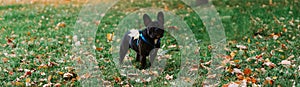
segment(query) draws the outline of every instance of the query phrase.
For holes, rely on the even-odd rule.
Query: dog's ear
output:
[[[163,12],[159,12],[157,16],[157,19],[160,25],[163,26],[164,24],[164,17]]]
[[[146,14],[145,13],[143,17],[144,23],[144,25],[147,27],[149,24],[150,23],[152,22],[151,18]]]

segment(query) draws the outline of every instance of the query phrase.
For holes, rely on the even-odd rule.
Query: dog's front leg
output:
[[[141,58],[141,65],[142,67],[140,68],[145,69],[146,69],[146,56],[142,55],[141,56],[142,60]]]
[[[138,52],[136,55],[136,62],[140,62],[140,58],[141,60],[140,55]]]

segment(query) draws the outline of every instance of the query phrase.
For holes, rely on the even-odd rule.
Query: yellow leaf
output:
[[[24,86],[24,84],[20,82],[16,81],[18,82],[15,82],[15,85],[18,86]]]
[[[113,39],[113,33],[110,33],[106,35],[108,41],[112,41]]]
[[[231,52],[230,55],[233,59],[234,58],[236,54],[235,52]]]
[[[240,61],[238,60],[234,60],[235,63],[238,63]]]
[[[112,46],[109,50],[109,52],[112,52],[113,50]]]
[[[285,59],[285,56],[283,55],[282,54],[281,59]]]
[[[275,79],[273,80],[277,79],[277,76],[273,76],[272,79]]]
[[[248,43],[249,45],[251,41],[249,37],[247,43],[248,41]]]
[[[169,11],[169,9],[167,5],[165,5],[164,8],[165,11]]]
[[[26,82],[30,83],[29,82],[32,80],[30,78],[26,78]]]

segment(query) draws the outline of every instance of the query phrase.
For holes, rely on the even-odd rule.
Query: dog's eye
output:
[[[159,31],[161,29],[159,28],[155,28],[155,31]]]
[[[154,27],[150,27],[149,30],[155,30],[155,28]]]

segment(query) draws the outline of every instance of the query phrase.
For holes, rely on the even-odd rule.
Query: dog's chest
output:
[[[154,39],[154,44],[157,44],[158,40],[159,39]]]

